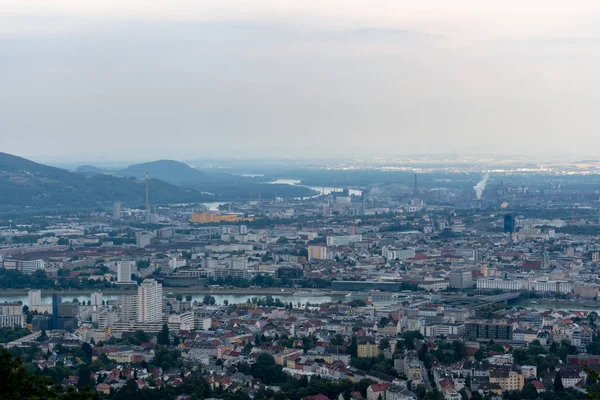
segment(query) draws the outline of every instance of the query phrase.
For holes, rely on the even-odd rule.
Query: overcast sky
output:
[[[215,157],[242,156],[306,156],[310,157],[448,153],[477,154],[594,155],[600,144],[600,1],[547,0],[205,0],[0,0],[0,150],[42,161],[64,159],[87,160]]]

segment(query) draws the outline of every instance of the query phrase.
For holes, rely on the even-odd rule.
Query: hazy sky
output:
[[[416,153],[490,153],[594,155],[600,144],[600,1],[547,0],[193,0],[0,0],[0,150],[40,160],[75,160],[175,158],[184,159],[199,156],[269,156],[386,155]]]

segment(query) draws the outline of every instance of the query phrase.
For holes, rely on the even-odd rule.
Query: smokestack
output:
[[[414,176],[414,197],[417,197],[418,193],[418,182],[417,173],[415,173]]]
[[[146,214],[149,215],[149,176],[147,171],[146,174]]]
[[[489,178],[489,174],[487,173],[486,172],[482,180],[478,183],[473,188],[476,192],[477,200],[480,200],[482,196],[484,190],[485,190],[487,182]]]

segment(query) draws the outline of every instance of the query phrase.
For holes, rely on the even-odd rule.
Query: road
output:
[[[31,334],[11,342],[1,345],[4,347],[9,348],[17,346],[24,342],[26,342],[37,339],[41,334],[41,330],[40,332],[35,332]]]
[[[427,391],[428,392],[433,390],[433,388],[429,379],[429,377],[426,369],[422,363],[421,364],[421,365],[423,380],[425,387]]]

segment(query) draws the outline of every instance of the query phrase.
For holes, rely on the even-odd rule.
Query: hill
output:
[[[163,180],[167,182],[179,185],[188,185],[204,178],[205,174],[200,171],[195,169],[184,163],[172,160],[159,160],[156,161],[132,165],[122,170],[117,171],[115,174],[123,177],[134,177],[138,179],[144,179],[147,172],[151,178]]]
[[[85,174],[91,175],[98,174],[104,174],[107,172],[106,171],[95,166],[91,165],[83,165],[78,167],[75,171],[75,172]]]
[[[171,160],[160,160],[130,166],[122,170],[116,171],[115,174],[122,177],[134,177],[138,179],[144,179],[147,171],[151,178],[156,178],[175,185],[197,190],[201,192],[214,194],[218,199],[241,199],[256,198],[260,195],[264,199],[272,199],[277,196],[282,197],[306,197],[319,194],[307,188],[282,184],[275,185],[266,183],[269,178],[261,177],[251,177],[218,172],[206,172],[198,170],[184,163]]]
[[[61,206],[82,207],[93,206],[118,200],[134,204],[145,204],[145,186],[143,180],[120,178],[108,175],[100,174],[89,176],[41,164],[16,156],[0,152],[0,206]],[[197,202],[214,200],[214,196],[202,194],[195,190],[181,188],[157,179],[150,179],[150,196],[152,204],[162,204],[180,202]]]

